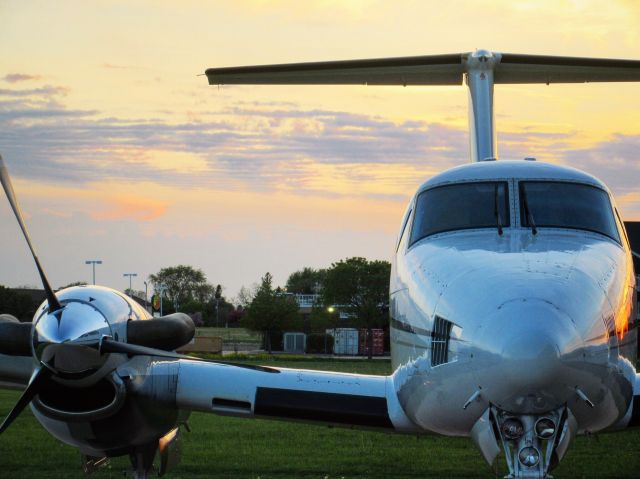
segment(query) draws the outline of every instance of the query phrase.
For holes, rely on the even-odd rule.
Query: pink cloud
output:
[[[42,79],[42,76],[38,75],[34,75],[19,73],[9,73],[3,78],[6,82],[13,83],[21,82],[25,81],[38,80]]]

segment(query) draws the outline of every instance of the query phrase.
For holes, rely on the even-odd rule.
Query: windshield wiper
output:
[[[526,192],[525,185],[522,185],[521,190],[521,195],[524,208],[525,215],[529,226],[531,226],[533,235],[537,235],[537,230],[533,216],[529,208],[527,198]]]
[[[495,184],[494,197],[494,214],[496,218],[497,223],[498,233],[501,237],[503,235],[502,222],[500,213],[499,208],[498,200],[499,198],[499,184],[497,183]]]

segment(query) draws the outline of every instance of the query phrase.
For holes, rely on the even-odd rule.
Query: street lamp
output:
[[[93,285],[97,284],[96,283],[95,274],[95,268],[96,264],[102,265],[102,260],[87,260],[86,259],[85,264],[89,265],[90,263],[92,266],[93,276]]]
[[[216,303],[216,327],[219,327],[219,301],[221,298],[221,286],[219,283],[216,287],[215,291],[215,295],[214,295]],[[228,327],[228,320],[227,322],[225,327]]]
[[[132,285],[132,279],[133,277],[137,277],[137,273],[125,273],[124,272],[123,277],[129,277],[129,295],[132,296],[133,296]]]
[[[158,285],[157,289],[160,293],[160,315],[162,318],[163,314],[163,298],[164,292],[167,288],[165,285],[161,284],[162,285]]]

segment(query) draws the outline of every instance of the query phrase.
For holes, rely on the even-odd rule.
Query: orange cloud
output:
[[[84,214],[95,220],[105,220],[109,221],[126,220],[149,222],[159,219],[165,215],[170,203],[164,199],[154,198],[141,193],[139,188],[149,191],[153,188],[147,188],[144,183],[136,184],[127,184],[120,182],[116,185],[105,182],[93,184],[86,188],[69,187],[65,185],[52,185],[33,181],[15,180],[17,194],[25,200],[25,215],[29,216],[33,214],[34,209],[28,206],[32,201],[39,206],[38,211],[48,216],[53,216],[61,218],[70,218],[75,214]],[[133,195],[130,191],[137,191]]]
[[[150,221],[157,220],[165,214],[167,209],[167,204],[158,202],[144,198],[132,196],[118,195],[105,201],[104,210],[94,211],[89,213],[90,217],[95,220],[119,220]]]

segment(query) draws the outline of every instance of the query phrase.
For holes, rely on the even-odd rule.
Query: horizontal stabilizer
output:
[[[455,54],[318,62],[279,64],[206,69],[209,85],[234,84],[324,84],[347,85],[351,84],[372,85],[458,85],[462,83],[464,73],[468,71],[468,60],[473,53],[460,53]],[[631,60],[495,53],[494,83],[512,84],[527,83],[547,83],[615,82],[640,80],[640,61]]]
[[[503,53],[494,71],[494,83],[511,84],[536,83],[568,83],[640,81],[640,61],[632,60],[552,56],[513,54]]]
[[[336,61],[265,65],[206,69],[206,74],[210,85],[233,84],[324,84],[347,85],[351,84],[368,85],[461,85],[464,71],[461,54],[440,55]]]

